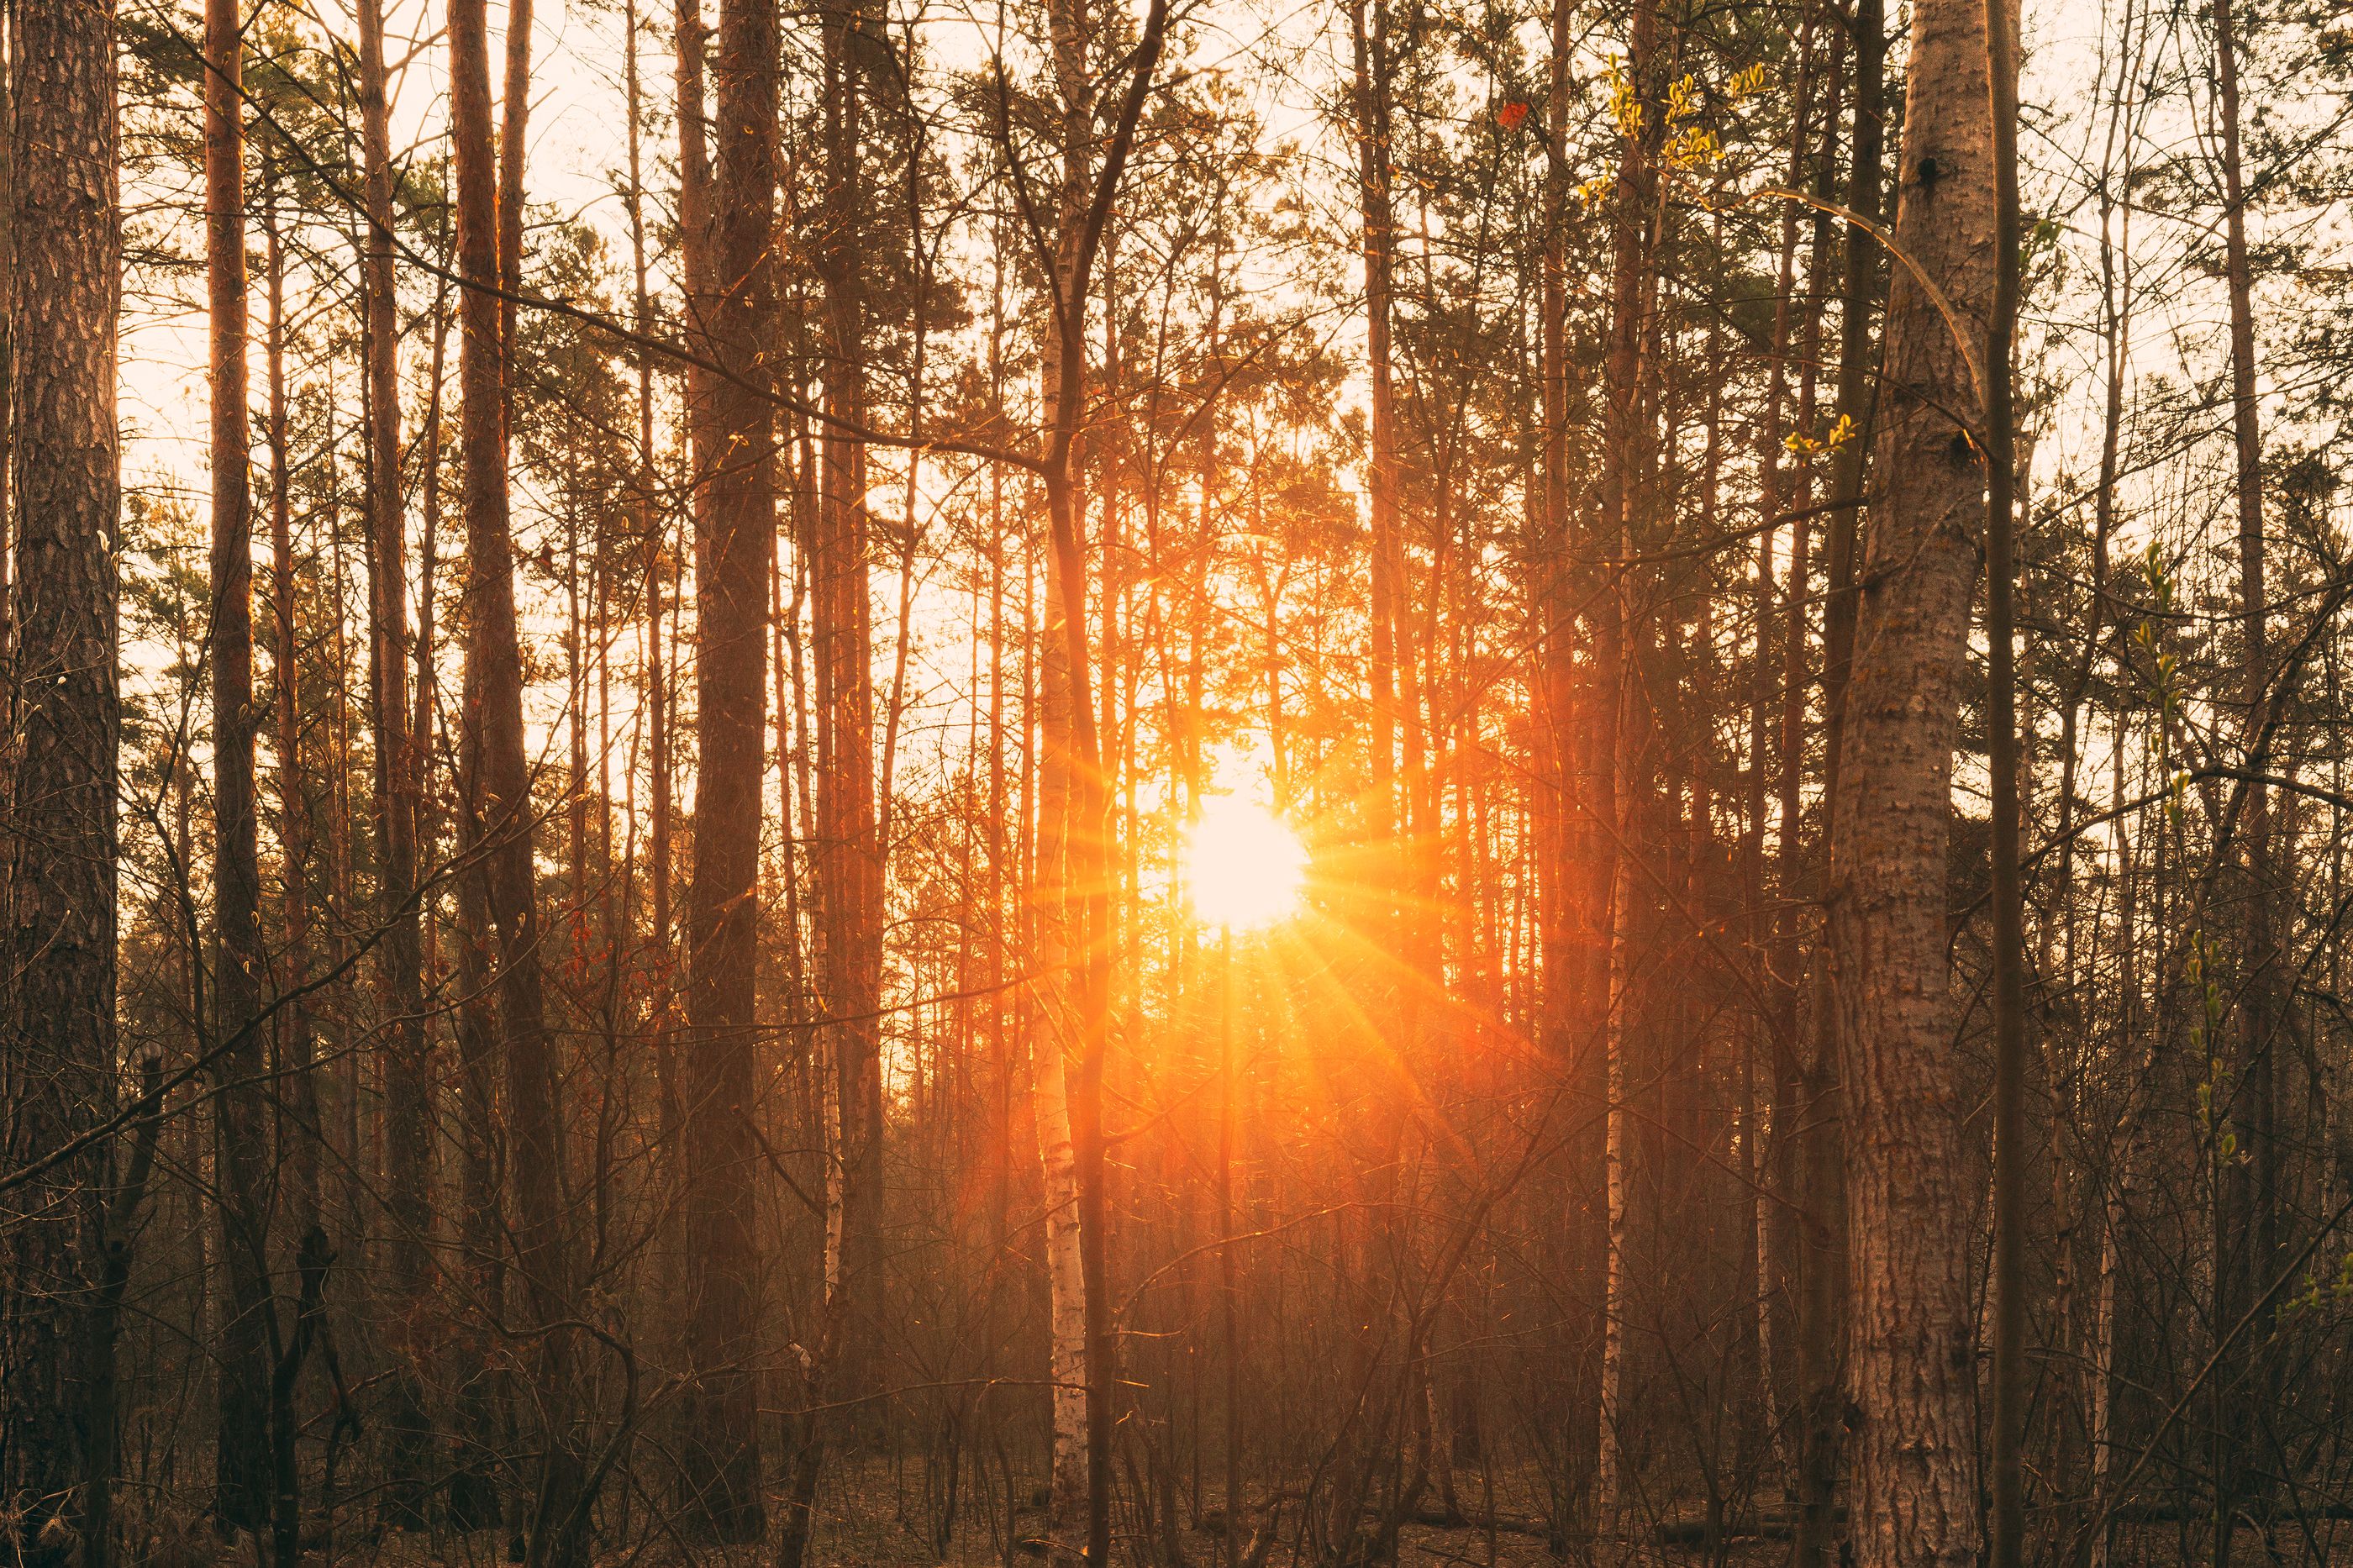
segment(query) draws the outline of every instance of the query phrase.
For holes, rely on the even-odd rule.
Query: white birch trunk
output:
[[[1614,1530],[1620,1519],[1624,1474],[1620,1426],[1624,1414],[1626,1349],[1628,1204],[1626,1157],[1628,1079],[1625,1057],[1629,970],[1629,889],[1613,859],[1613,937],[1610,961],[1606,1071],[1607,1124],[1604,1157],[1608,1243],[1597,1478],[1596,1521],[1603,1531]]]
[[[2130,1146],[2128,1142],[2117,1150],[2119,1167],[2111,1180],[2104,1207],[2099,1272],[2090,1351],[2093,1383],[2089,1402],[2088,1433],[2091,1480],[2089,1493],[2095,1507],[2105,1507],[2112,1466],[2113,1386],[2116,1286],[2118,1268],[2118,1234],[2125,1216],[2126,1197],[2125,1185],[2129,1173]],[[2089,1560],[2091,1568],[2107,1568],[2109,1531],[2104,1527],[2094,1531]]]
[[[1035,1037],[1036,1112],[1045,1203],[1044,1228],[1050,1309],[1050,1374],[1052,1384],[1052,1457],[1050,1515],[1055,1540],[1068,1540],[1067,1527],[1077,1522],[1087,1495],[1086,1408],[1086,1341],[1078,1203],[1078,1176],[1067,1093],[1061,1021],[1051,1000],[1040,997]]]

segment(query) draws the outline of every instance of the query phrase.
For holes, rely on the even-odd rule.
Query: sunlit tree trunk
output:
[[[1828,893],[1844,1114],[1852,1289],[1850,1542],[1862,1568],[1959,1568],[1979,1547],[1968,1188],[1948,996],[1947,871],[1952,763],[1986,479],[1981,453],[1957,418],[1978,410],[1982,325],[1993,287],[1994,202],[1982,0],[1936,0],[1915,10],[1895,241],[1958,311],[1957,334],[1907,266],[1895,268],[1890,290],[1876,437],[1878,486],[1845,707]]]
[[[1086,376],[1084,323],[1089,279],[1080,270],[1096,97],[1086,55],[1093,31],[1090,0],[1052,0],[1047,17],[1058,106],[1060,163],[1041,376],[1041,399],[1053,417],[1068,404],[1074,413],[1063,436],[1060,469],[1046,477],[1050,521],[1039,676],[1039,966],[1044,978],[1032,1047],[1037,1079],[1039,1135],[1049,1215],[1050,1369],[1055,1384],[1050,1532],[1057,1546],[1073,1552],[1090,1543],[1092,1491],[1108,1483],[1094,1450],[1096,1375],[1089,1313],[1090,1250],[1100,1250],[1102,1237],[1088,1236],[1086,1092],[1090,1064],[1100,1047],[1096,988],[1100,940],[1090,895],[1103,824],[1095,805],[1103,783],[1090,682],[1081,535],[1084,514],[1075,416]]]
[[[679,145],[677,221],[685,309],[708,358],[707,323],[715,307],[710,297],[711,259],[710,173],[704,75],[706,32],[699,0],[679,0],[674,12],[674,103]],[[650,776],[649,867],[657,1016],[667,1022],[673,992],[671,882],[673,879],[673,721],[663,628],[664,552],[650,541],[648,547],[648,674]],[[687,501],[699,528],[711,505],[712,419],[709,402],[714,393],[709,370],[690,364],[683,374],[689,458]],[[664,1033],[656,1046],[665,1061],[670,1049]]]
[[[523,246],[524,178],[531,100],[533,0],[511,0],[505,19],[503,77],[498,129],[496,280],[503,294],[498,304],[501,342],[506,357],[502,374],[512,374]],[[512,386],[507,386],[509,425],[512,423]]]
[[[1092,1568],[1107,1568],[1110,1553],[1116,1346],[1110,1284],[1103,1077],[1109,1034],[1111,922],[1107,882],[1111,862],[1103,751],[1093,693],[1085,599],[1084,513],[1076,449],[1087,418],[1085,354],[1088,286],[1118,184],[1155,75],[1169,12],[1165,0],[1151,0],[1124,67],[1126,92],[1099,157],[1096,153],[1094,89],[1087,55],[1094,26],[1084,0],[1054,0],[1048,14],[1060,114],[1061,174],[1049,270],[1049,322],[1040,384],[1048,416],[1039,472],[1047,502],[1050,547],[1041,736],[1049,759],[1060,752],[1069,769],[1060,857],[1039,856],[1040,960],[1050,981],[1047,993],[1069,998],[1062,1032],[1084,1323],[1087,1557]]]

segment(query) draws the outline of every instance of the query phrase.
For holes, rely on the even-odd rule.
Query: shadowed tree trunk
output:
[[[827,1162],[822,1321],[805,1387],[817,1403],[857,1399],[877,1376],[874,1350],[881,1312],[881,1090],[878,1006],[881,952],[881,852],[876,827],[865,443],[840,423],[828,422],[817,443],[818,477],[804,538],[809,588],[818,759],[811,858],[823,1007],[835,1021],[823,1031],[817,1098]],[[815,246],[827,329],[822,362],[824,409],[833,421],[862,425],[866,413],[864,319],[858,228],[861,216],[860,55],[882,47],[856,0],[833,0],[821,13],[823,194]],[[789,1483],[784,1562],[796,1568],[809,1539],[816,1487],[843,1414],[812,1411],[805,1421]]]
[[[1593,788],[1587,803],[1603,846],[1598,857],[1595,901],[1608,934],[1592,996],[1607,998],[1596,1033],[1605,1044],[1607,1120],[1602,1170],[1607,1220],[1606,1292],[1599,1361],[1599,1435],[1595,1468],[1595,1525],[1606,1532],[1620,1526],[1628,1483],[1625,1436],[1635,1424],[1628,1326],[1634,1282],[1629,1273],[1630,1090],[1643,1077],[1628,1060],[1640,1032],[1633,999],[1641,931],[1634,914],[1650,896],[1630,879],[1629,863],[1650,826],[1645,813],[1651,793],[1642,760],[1648,750],[1648,713],[1629,670],[1641,661],[1625,573],[1605,567],[1595,585]],[[1643,284],[1657,242],[1653,214],[1659,178],[1655,166],[1662,117],[1655,80],[1659,15],[1653,0],[1635,0],[1623,72],[1630,110],[1619,116],[1620,146],[1612,195],[1612,266],[1600,470],[1589,547],[1599,561],[1624,557],[1637,547],[1644,487],[1641,447],[1649,368],[1644,352],[1651,293]],[[1597,781],[1604,772],[1612,779],[1605,791]]]
[[[1988,1554],[1990,1568],[2020,1568],[2024,1548],[2025,1511],[2023,1450],[2028,1418],[2026,1194],[2031,1157],[2025,1122],[2026,1026],[2016,617],[2015,493],[2019,473],[2012,390],[2012,352],[2020,303],[2016,22],[2010,0],[1983,0],[1995,212],[1996,279],[1986,337],[1983,446],[1988,467],[1986,523],[1989,767],[1990,774],[1993,1009],[1994,1038],[1991,1300]]]
[[[431,1106],[425,1030],[417,841],[417,765],[409,720],[405,524],[402,493],[393,184],[381,0],[357,0],[366,226],[362,271],[368,422],[367,510],[371,706],[375,742],[374,778],[380,849],[377,918],[384,927],[381,975],[385,1019],[384,1044],[385,1185],[392,1228],[388,1255],[393,1300],[391,1424],[392,1514],[403,1523],[422,1522],[422,1484],[431,1439],[417,1363],[428,1347],[411,1342],[406,1331],[430,1304],[430,1208]]]
[[[219,1352],[215,1514],[222,1526],[258,1531],[270,1515],[269,1372],[275,1332],[269,1269],[270,1115],[259,1009],[262,980],[252,659],[248,285],[245,250],[240,17],[234,0],[208,0],[206,11],[206,172],[211,405],[210,669],[213,702],[215,963],[211,1026],[217,1181],[229,1307]]]
[[[1842,1426],[1846,1220],[1836,1009],[1831,1004],[1828,952],[1818,945],[1809,980],[1815,993],[1810,1030],[1790,1048],[1803,1051],[1796,1079],[1802,1099],[1778,1115],[1776,1135],[1792,1138],[1793,1198],[1798,1208],[1792,1315],[1796,1342],[1797,1513],[1793,1568],[1823,1568],[1837,1548],[1833,1510]],[[1878,368],[1871,362],[1872,327],[1883,258],[1879,239],[1852,225],[1845,236],[1838,385],[1833,420],[1856,433],[1836,453],[1825,545],[1822,818],[1833,820],[1839,798],[1847,690],[1855,637],[1855,552]],[[1858,0],[1853,21],[1855,79],[1847,206],[1876,221],[1883,179],[1884,22],[1882,0]]]
[[[459,264],[463,283],[460,373],[467,563],[464,595],[465,700],[460,740],[462,823],[477,889],[467,907],[489,927],[472,937],[490,960],[508,1172],[515,1196],[514,1257],[532,1320],[540,1325],[533,1352],[534,1406],[540,1415],[538,1469],[526,1519],[526,1560],[531,1568],[568,1568],[584,1552],[588,1506],[578,1433],[573,1317],[576,1283],[568,1224],[553,1043],[546,1025],[540,922],[532,847],[535,825],[524,746],[522,659],[517,624],[507,475],[504,344],[500,298],[500,191],[491,147],[487,27],[483,0],[452,0],[448,28]]]
[[[688,1046],[683,1078],[688,1354],[694,1379],[683,1463],[695,1521],[723,1542],[756,1542],[765,1523],[754,1366],[759,1287],[754,1177],[759,1166],[753,1102],[756,1090],[755,955],[764,763],[766,586],[775,550],[772,366],[762,349],[774,341],[773,231],[776,183],[777,44],[776,10],[754,0],[722,0],[716,79],[717,174],[712,338],[732,374],[713,388],[711,493],[699,550],[698,768],[689,923]]]
[[[1607,756],[1593,730],[1600,700],[1582,626],[1592,624],[1588,597],[1599,578],[1580,533],[1572,489],[1571,421],[1572,387],[1569,129],[1576,12],[1570,0],[1554,0],[1551,16],[1541,340],[1544,418],[1543,474],[1546,668],[1544,690],[1547,773],[1541,793],[1549,876],[1540,960],[1548,1048],[1569,1082],[1576,1113],[1602,1105],[1607,1096],[1600,1005],[1608,953],[1596,861],[1601,847],[1592,756]],[[1579,1314],[1564,1348],[1568,1386],[1564,1431],[1564,1493],[1571,1511],[1569,1529],[1584,1524],[1598,1454],[1606,1237],[1602,1121],[1580,1113],[1566,1152],[1560,1226]]]
[[[267,304],[264,358],[266,383],[265,443],[269,453],[270,607],[279,839],[283,946],[275,970],[280,996],[274,1031],[282,1058],[295,1065],[301,1076],[301,1110],[317,1126],[311,1008],[295,990],[309,979],[311,950],[309,889],[311,825],[303,756],[291,514],[290,438],[286,380],[287,327],[284,240],[274,162],[265,155],[263,222]],[[319,1214],[322,1137],[302,1139],[292,1152],[295,1168],[293,1206],[306,1226]]]
[[[812,637],[822,770],[817,779],[817,883],[828,1013],[841,1021],[828,1028],[834,1079],[839,1224],[829,1289],[838,1294],[837,1394],[869,1392],[880,1372],[875,1352],[883,1300],[881,1167],[882,1115],[879,1021],[881,869],[878,839],[866,446],[836,424],[826,427],[818,443],[822,479],[809,553]],[[860,227],[868,202],[861,176],[864,61],[888,47],[872,17],[856,0],[845,0],[826,9],[825,200],[821,257],[828,334],[824,360],[826,409],[838,420],[864,422],[868,397]]]
[[[2247,1158],[2228,1163],[2213,1201],[2221,1208],[2215,1235],[2229,1238],[2236,1256],[2217,1256],[2213,1264],[2215,1331],[2243,1311],[2274,1277],[2281,1240],[2274,1055],[2279,1037],[2281,975],[2271,793],[2261,781],[2247,781],[2242,824],[2245,885],[2243,996],[2239,1006],[2234,1091],[2227,1110]],[[2216,0],[2211,9],[2219,159],[2222,183],[2232,423],[2233,483],[2239,557],[2240,696],[2250,771],[2261,773],[2267,761],[2254,751],[2270,705],[2260,406],[2242,153],[2237,7],[2232,0]],[[2215,1491],[2211,1563],[2228,1568],[2238,1514],[2257,1500],[2241,1494],[2260,1484],[2255,1435],[2268,1416],[2254,1412],[2274,1396],[2268,1352],[2273,1310],[2257,1302],[2258,1321],[2213,1380],[2212,1468]]]
[[[72,1560],[90,1433],[83,1389],[98,1374],[82,1320],[87,1290],[100,1279],[102,1150],[72,1142],[108,1118],[116,1099],[116,795],[121,722],[117,665],[119,590],[111,554],[121,505],[116,399],[116,331],[120,299],[114,6],[107,0],[25,0],[11,11],[14,142],[56,151],[24,162],[16,183],[17,272],[10,311],[16,357],[14,393],[15,620],[20,629],[13,689],[5,1015],[0,1015],[0,1096],[10,1169],[47,1161],[11,1193],[4,1270],[7,1441],[0,1497],[16,1515],[26,1564],[60,1568]]]

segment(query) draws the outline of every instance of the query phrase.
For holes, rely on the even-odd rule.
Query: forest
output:
[[[5,1568],[1057,1564],[1094,1568],[2327,1567],[2353,1535],[2353,16],[2339,0],[9,0],[0,10],[0,1564]]]

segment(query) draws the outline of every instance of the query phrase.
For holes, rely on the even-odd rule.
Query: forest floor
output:
[[[923,1466],[870,1455],[855,1464],[833,1467],[822,1488],[807,1568],[1049,1568],[1051,1561],[1035,1540],[1045,1525],[1042,1511],[1019,1491],[1008,1500],[999,1480],[993,1507],[965,1491],[944,1542],[934,1533],[944,1493],[926,1485]],[[1536,1524],[1535,1498],[1498,1477],[1494,1494],[1497,1528],[1409,1522],[1400,1531],[1397,1568],[1548,1568],[1562,1562]],[[691,1545],[661,1522],[650,1520],[641,1493],[619,1508],[596,1568],[768,1568],[775,1561],[782,1498],[772,1499],[767,1539],[734,1549]],[[511,1559],[504,1532],[389,1534],[354,1528],[347,1515],[332,1553],[313,1547],[303,1553],[307,1564],[364,1564],[368,1568],[504,1568]],[[1786,1539],[1739,1535],[1713,1554],[1701,1544],[1693,1514],[1664,1542],[1656,1526],[1628,1531],[1600,1561],[1617,1568],[1781,1568],[1790,1549]],[[1137,1538],[1138,1519],[1122,1519],[1113,1561],[1137,1568],[1222,1568],[1225,1559],[1219,1516],[1214,1509],[1199,1522],[1146,1542]],[[152,1568],[241,1568],[256,1557],[221,1543],[195,1514],[181,1521],[176,1528],[132,1528],[127,1559]],[[2112,1568],[2176,1568],[2206,1559],[2208,1542],[2189,1541],[2177,1524],[2120,1526],[2109,1559]],[[2316,1560],[2303,1541],[2283,1531],[2270,1550],[2253,1529],[2241,1531],[2233,1563],[2266,1568],[2284,1563],[2325,1561],[2341,1526],[2321,1525]],[[1310,1560],[1301,1552],[1294,1503],[1284,1510],[1264,1568],[1297,1568]],[[1466,1496],[1463,1506],[1477,1512],[1481,1500]]]
[[[944,1551],[934,1551],[931,1541],[921,1468],[874,1458],[855,1468],[835,1469],[823,1491],[809,1568],[1001,1568],[1007,1562],[1006,1500],[1000,1495],[990,1513],[968,1498]],[[1535,1568],[1558,1563],[1544,1537],[1530,1528],[1538,1512],[1533,1498],[1518,1499],[1499,1477],[1494,1511],[1502,1526],[1492,1532],[1473,1526],[1404,1525],[1399,1537],[1398,1568]],[[1143,1521],[1130,1517],[1114,1522],[1126,1540],[1115,1542],[1114,1561],[1152,1568],[1220,1568],[1225,1561],[1220,1510],[1211,1508],[1200,1522],[1147,1542],[1134,1538]],[[1018,1544],[1009,1560],[1017,1568],[1050,1563],[1035,1541],[1045,1524],[1042,1511],[1022,1498],[1015,1503],[1011,1532]],[[1298,1505],[1291,1502],[1279,1516],[1276,1539],[1263,1559],[1269,1568],[1292,1568]],[[1478,1499],[1470,1496],[1463,1507],[1477,1510]],[[1672,1553],[1680,1561],[1691,1561],[1690,1553]]]

